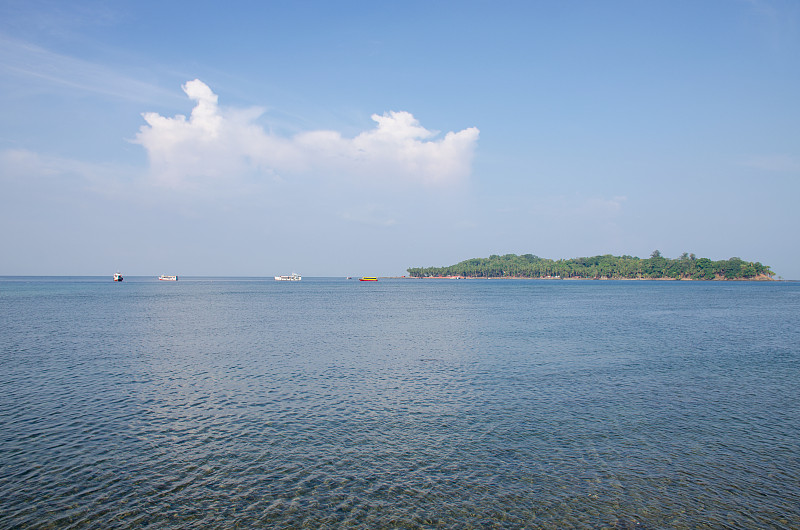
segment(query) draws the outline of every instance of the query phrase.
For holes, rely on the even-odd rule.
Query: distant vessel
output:
[[[113,281],[118,282],[122,282],[124,278],[123,277],[120,272],[116,272],[113,276]]]
[[[363,277],[358,281],[378,281],[376,277]]]
[[[287,275],[276,276],[273,278],[277,281],[299,281],[303,278],[301,276],[295,273],[290,274],[292,275],[287,276]]]
[[[162,281],[178,281],[178,276],[176,275],[171,275],[173,276],[167,275],[160,275],[158,279]]]

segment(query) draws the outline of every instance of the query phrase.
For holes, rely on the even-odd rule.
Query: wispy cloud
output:
[[[167,187],[178,188],[212,184],[243,174],[277,177],[288,175],[311,175],[328,178],[353,178],[362,183],[375,183],[379,184],[408,183],[437,186],[457,183],[468,177],[479,133],[475,127],[443,134],[425,129],[410,112],[400,111],[372,115],[377,127],[349,138],[336,131],[326,130],[304,132],[290,137],[282,137],[267,131],[255,121],[264,113],[261,108],[241,109],[221,107],[218,103],[218,96],[202,81],[196,79],[183,85],[184,92],[195,104],[189,117],[181,115],[166,117],[150,112],[143,115],[146,122],[134,139],[148,151],[152,178],[158,183]]]
[[[56,156],[46,155],[23,149],[9,149],[0,151],[0,182],[7,186],[21,185],[33,190],[68,187],[66,188],[89,190],[105,196],[126,194],[130,192],[130,183],[134,181],[137,173],[134,169],[114,164],[88,162]]]
[[[0,35],[0,70],[4,75],[36,83],[41,86],[50,86],[62,90],[66,88],[130,101],[151,102],[173,95],[159,87],[120,73],[114,68],[54,52],[30,43]]]
[[[341,219],[350,222],[358,223],[363,225],[381,227],[390,227],[398,224],[397,220],[392,216],[387,214],[387,209],[385,205],[368,204],[355,206],[349,211],[344,211],[339,214]]]
[[[581,194],[567,195],[541,196],[535,199],[526,198],[524,204],[511,199],[508,203],[496,211],[501,214],[519,214],[532,215],[549,219],[578,220],[582,222],[605,221],[614,220],[624,213],[624,206],[627,200],[627,196],[614,196],[610,197],[596,196],[586,196]]]
[[[622,213],[624,203],[628,198],[625,196],[615,196],[611,198],[597,197],[593,197],[586,199],[584,203],[576,207],[574,213],[588,214],[590,216],[597,216],[603,218],[613,218]]]
[[[774,155],[754,156],[744,162],[746,166],[753,168],[757,170],[772,173],[800,173],[800,158],[793,156],[782,154],[776,154]]]
[[[749,21],[760,34],[765,42],[767,42],[776,50],[784,49],[789,50],[795,50],[798,37],[798,22],[800,15],[800,9],[796,2],[776,2],[769,0],[743,0],[745,4],[750,5],[752,14]]]

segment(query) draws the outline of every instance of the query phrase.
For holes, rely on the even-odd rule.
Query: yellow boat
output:
[[[358,281],[378,281],[376,277],[363,277]]]

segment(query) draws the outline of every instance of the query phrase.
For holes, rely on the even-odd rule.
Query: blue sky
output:
[[[779,276],[800,280],[800,208],[800,4],[796,0],[435,2],[142,2],[0,0],[0,274],[109,275],[117,269],[130,276],[159,274],[268,276],[295,271],[307,276],[402,275],[409,266],[438,266],[492,254],[529,253],[553,259],[604,254],[647,256],[656,248],[669,258],[688,252],[717,260],[736,256],[770,265]]]

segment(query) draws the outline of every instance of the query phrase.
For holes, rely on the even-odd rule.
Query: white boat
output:
[[[120,272],[116,272],[113,276],[113,281],[117,282],[121,282],[123,281],[123,277]]]
[[[301,276],[295,273],[290,274],[289,276],[285,275],[280,276],[276,276],[273,278],[277,281],[299,281],[303,278]]]
[[[160,275],[158,279],[162,281],[178,281],[178,276],[176,275],[171,275],[173,276],[167,275]]]

